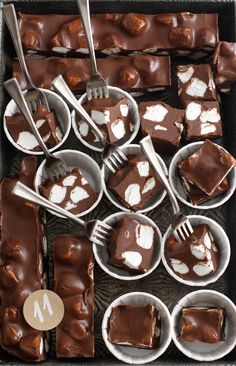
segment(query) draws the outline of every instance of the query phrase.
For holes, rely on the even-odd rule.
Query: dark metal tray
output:
[[[101,330],[101,324],[104,312],[108,305],[117,297],[124,293],[134,291],[146,291],[160,297],[171,311],[178,300],[187,293],[197,289],[182,285],[171,278],[161,264],[150,276],[138,281],[129,282],[116,280],[105,273],[96,264],[95,269],[95,359],[56,360],[54,352],[54,332],[51,332],[49,357],[43,364],[50,366],[58,364],[67,365],[71,364],[84,365],[115,365],[123,364],[111,356],[102,339]],[[140,12],[153,13],[186,11],[197,12],[215,12],[219,14],[220,40],[235,41],[236,35],[236,1],[218,0],[199,1],[181,0],[113,0],[91,0],[91,11],[95,13],[110,12]],[[224,275],[214,284],[207,287],[221,292],[227,295],[236,303],[236,287],[234,283],[236,276],[236,246],[234,242],[236,238],[236,195],[235,193],[228,203],[217,209],[207,211],[195,210],[182,206],[183,210],[188,214],[201,214],[212,218],[222,225],[230,237],[232,253],[230,264]],[[18,0],[14,1],[2,0],[3,4],[14,3],[18,11],[33,13],[78,13],[74,0]],[[9,99],[3,89],[2,81],[11,76],[12,58],[15,54],[10,35],[2,21],[0,13],[0,55],[1,59],[0,76],[0,112],[2,117],[4,109]],[[229,96],[221,96],[224,136],[223,145],[236,157],[236,85]],[[11,175],[16,173],[21,159],[25,155],[15,150],[8,142],[3,131],[3,124],[1,124],[0,137],[0,178],[4,175]],[[78,232],[78,226],[63,219],[47,214],[47,233],[50,250],[50,240],[54,234]],[[189,359],[179,352],[172,342],[168,349],[162,357],[151,364],[161,365],[193,365],[197,363]],[[163,234],[171,221],[171,207],[169,202],[166,198],[159,207],[148,214],[159,226]],[[174,106],[178,106],[175,72],[174,72],[177,60],[173,61],[173,86],[168,91],[160,93],[154,93],[137,98],[138,101],[152,99],[161,99]],[[100,158],[98,154],[89,150],[81,145],[72,132],[62,149],[70,148],[86,152],[101,164]],[[104,198],[102,202],[89,216],[103,218],[117,210]],[[0,365],[26,365],[27,363],[19,361],[0,350]],[[210,364],[219,365],[236,365],[236,348],[222,360]],[[52,262],[49,249],[49,257],[46,265],[49,276],[49,287],[54,283],[51,277]],[[185,62],[188,60],[183,58],[181,62]],[[206,366],[209,363],[201,363]]]

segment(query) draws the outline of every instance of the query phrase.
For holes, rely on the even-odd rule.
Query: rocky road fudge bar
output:
[[[108,330],[108,340],[112,343],[120,345],[125,345],[139,348],[143,348],[152,349],[158,347],[159,342],[160,338],[160,326],[159,313],[153,305],[149,304],[144,307],[138,307],[131,305],[120,305],[113,308],[109,319]]]
[[[162,188],[161,183],[157,180],[149,163],[143,155],[129,157],[129,164],[115,173],[110,175],[107,182],[107,186],[117,197],[121,201],[124,206],[133,210],[134,211],[141,210],[151,198],[157,194]]]
[[[165,154],[169,155],[175,152],[180,143],[181,136],[184,128],[183,122],[184,118],[184,110],[177,109],[173,108],[165,103],[160,101],[151,101],[147,102],[143,102],[139,104],[139,110],[141,122],[141,128],[143,136],[150,135],[154,144],[156,152],[161,154]]]
[[[153,227],[149,225],[140,223],[136,220],[128,216],[125,216],[114,225],[110,242],[108,247],[109,257],[109,263],[118,267],[120,267],[132,273],[146,273],[151,267],[156,236]]]
[[[133,57],[120,56],[105,58],[97,58],[98,71],[108,84],[112,86],[120,87],[131,92],[164,89],[171,85],[170,74],[170,60],[169,56],[138,55]],[[51,89],[52,82],[60,73],[66,81],[72,91],[80,93],[85,92],[86,83],[90,76],[91,71],[89,59],[69,58],[57,58],[30,58],[26,59],[27,66],[30,74],[36,86],[47,89]],[[27,85],[18,60],[14,60],[13,65],[13,74],[17,79],[22,89],[26,89]]]
[[[185,55],[194,51],[205,50],[206,53],[214,49],[218,40],[218,15],[213,13],[209,14],[195,14],[187,12],[180,13],[152,14],[127,13],[125,14],[119,13],[91,14],[91,20],[94,44],[95,49],[106,54],[116,54],[123,51],[128,52],[138,51],[151,52],[157,52],[182,51]],[[77,16],[73,15],[49,14],[37,15],[18,13],[20,33],[24,49],[28,52],[35,52],[48,53],[52,51],[64,54],[71,51],[76,52],[88,53],[87,43],[81,19]]]
[[[0,191],[1,227],[0,258],[0,346],[8,353],[28,362],[41,361],[45,359],[44,343],[44,335],[42,332],[32,328],[25,320],[23,314],[23,306],[26,299],[32,292],[39,290],[43,287],[42,248],[43,232],[43,228],[39,211],[37,207],[24,201],[13,195],[12,191],[17,181],[21,181],[32,189],[34,177],[37,167],[37,160],[33,157],[27,157],[22,160],[20,172],[18,178],[14,179],[3,178]]]
[[[51,148],[58,144],[62,139],[63,137],[60,125],[54,112],[48,111],[47,106],[43,105],[37,107],[37,109],[32,116],[38,129],[41,136],[48,147]],[[11,116],[6,116],[7,127],[12,137],[17,144],[23,148],[27,150],[31,150],[36,151],[40,150],[38,143],[27,122],[23,115],[19,113]]]
[[[192,307],[187,308],[183,308],[182,313],[181,335],[180,336],[181,340],[187,342],[196,342],[211,343],[211,344],[220,342],[224,340],[224,333],[223,329],[224,325],[225,312],[223,308]]]
[[[186,280],[195,280],[209,275],[215,272],[218,266],[219,256],[218,250],[208,225],[203,224],[193,228],[195,232],[185,240],[180,243],[172,236],[168,238],[166,243],[167,249],[167,256],[171,266],[176,275]]]
[[[219,102],[215,101],[187,101],[185,107],[186,107],[185,114],[186,136],[187,141],[195,141],[207,139],[214,139],[222,137],[222,127]]]
[[[177,66],[178,88],[178,93],[180,98],[183,104],[187,100],[217,100],[217,96],[216,92],[215,83],[214,83],[212,70],[210,65],[204,64],[197,65],[193,64],[183,65]]]
[[[88,112],[92,119],[99,127],[101,131],[109,142],[114,143],[130,135],[133,129],[133,125],[131,119],[129,104],[127,99],[115,99],[111,98],[95,98],[83,104],[83,108]],[[78,125],[79,132],[86,142],[94,142],[99,141],[97,137],[89,127],[87,123],[79,120]]]
[[[94,264],[92,246],[91,242],[85,236],[65,235],[61,235],[53,239],[54,282],[54,290],[60,297],[64,303],[65,311],[62,321],[56,328],[56,353],[57,357],[94,357],[94,289],[93,270]]]
[[[219,42],[215,50],[214,59],[214,63],[216,71],[215,79],[216,85],[219,90],[224,93],[228,93],[231,89],[233,85],[236,81],[236,43],[223,42]]]

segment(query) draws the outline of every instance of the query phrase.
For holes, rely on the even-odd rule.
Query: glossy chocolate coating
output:
[[[37,109],[32,116],[37,125],[38,121],[38,128],[39,132],[47,146],[51,148],[58,144],[62,138],[62,134],[60,125],[57,119],[56,114],[52,111],[48,113],[47,107],[43,105],[37,107]],[[17,144],[21,141],[20,137],[22,133],[27,132],[33,136],[28,135],[28,139],[33,139],[35,147],[29,150],[37,151],[41,150],[31,130],[31,129],[23,115],[19,113],[11,116],[6,116],[7,127],[12,137]],[[23,143],[19,143],[23,148],[27,148]]]
[[[154,250],[155,239],[155,232],[151,225],[142,224],[128,216],[125,216],[114,225],[110,242],[108,247],[109,257],[109,263],[115,266],[120,267],[132,273],[144,273],[149,270],[152,263],[152,259]]]
[[[85,211],[91,207],[97,199],[98,194],[88,182],[82,173],[79,168],[75,168],[69,173],[65,176],[61,178],[56,182],[47,181],[39,186],[40,193],[50,201],[59,205],[59,206],[68,210],[74,214],[78,214]]]
[[[94,98],[91,100],[86,102],[83,107],[88,113],[104,135],[109,142],[114,143],[124,138],[127,138],[131,133],[133,125],[131,120],[131,116],[129,108],[128,100],[123,98],[119,100],[110,97],[108,98]],[[96,136],[88,126],[86,122],[78,122],[78,128],[82,137],[88,142],[95,142],[99,140]]]
[[[147,102],[143,102],[139,104],[139,110],[141,122],[141,126],[142,134],[151,136],[153,142],[157,153],[166,155],[170,155],[174,153],[179,145],[183,129],[184,129],[183,121],[184,117],[184,110],[173,108],[165,103],[160,101],[151,101]]]
[[[161,183],[157,179],[153,171],[146,159],[142,154],[138,156],[129,156],[129,164],[115,173],[110,175],[107,181],[107,186],[117,197],[121,201],[124,206],[133,210],[134,211],[141,210],[148,202],[148,201],[160,191],[162,187]],[[142,170],[143,165],[145,171],[140,174],[139,169]]]
[[[215,69],[216,71],[215,76],[215,80],[217,88],[222,92],[229,92],[236,80],[236,43],[223,42],[219,42],[215,50],[214,59]]]
[[[134,57],[123,56],[104,58],[97,58],[98,71],[110,86],[114,86],[119,87],[125,90],[134,91],[141,91],[150,88],[159,88],[164,89],[171,85],[170,74],[170,60],[169,56],[138,55]],[[47,89],[51,89],[51,83],[60,73],[69,86],[72,91],[80,93],[84,91],[86,84],[91,72],[89,59],[69,58],[57,58],[28,58],[26,61],[29,72],[36,86]],[[14,59],[13,68],[13,74],[18,80],[22,89],[26,89],[27,86],[18,61]]]
[[[224,333],[223,328],[224,324],[225,312],[224,308],[218,308],[196,307],[192,307],[188,308],[182,308],[182,316],[181,333],[180,337],[182,341],[189,342],[197,342],[209,343],[211,344],[220,342],[224,340]]]
[[[33,189],[33,181],[37,166],[37,160],[33,157],[27,157],[22,160],[20,172],[18,178],[14,179],[4,178],[1,183],[1,190],[0,194],[1,202],[1,231],[0,256],[0,345],[5,351],[26,361],[41,361],[45,359],[44,346],[44,336],[42,332],[34,329],[25,321],[23,314],[23,305],[27,297],[33,292],[42,288],[42,248],[43,228],[40,215],[37,207],[22,200],[11,193],[17,181],[20,181]]]
[[[215,83],[214,83],[212,70],[210,65],[204,64],[197,64],[199,65],[192,64],[187,65],[183,65],[177,66],[178,88],[178,94],[182,102],[184,103],[188,100],[217,100],[217,96],[215,88]]]
[[[61,235],[53,238],[54,282],[54,290],[60,297],[64,303],[65,311],[62,321],[56,328],[56,353],[57,357],[94,357],[94,291],[93,270],[94,264],[92,246],[91,242],[85,236],[65,235]]]
[[[222,126],[219,103],[216,101],[187,101],[185,106],[186,108],[185,114],[186,134],[186,140],[191,141],[197,141],[207,139],[214,139],[222,137]]]
[[[118,53],[122,51],[130,52],[135,51],[146,51],[156,52],[164,50],[193,50],[198,49],[213,50],[218,39],[218,14],[196,14],[185,12],[176,14],[172,13],[161,14],[117,13],[97,14],[91,16],[92,30],[95,49],[103,52],[107,54]],[[18,13],[19,21],[19,27],[24,48],[26,51],[47,52],[55,51],[66,54],[69,51],[74,51],[87,53],[87,45],[82,23],[80,17],[73,15],[50,14],[44,15],[37,15]]]
[[[233,156],[228,153],[225,149],[214,143],[207,139],[200,147],[196,152],[187,159],[179,163],[179,167],[180,175],[184,177],[188,181],[196,186],[206,193],[206,194],[211,195],[219,184],[223,181],[233,167],[235,166],[236,162]]]
[[[159,313],[154,306],[149,304],[144,307],[137,307],[132,305],[124,304],[125,305],[120,305],[113,308],[109,319],[108,330],[108,339],[111,343],[125,345],[140,348],[146,348],[150,349],[157,348],[159,343],[160,333],[160,328]]]
[[[202,224],[194,228],[194,232],[185,240],[180,243],[176,240],[174,236],[169,237],[166,242],[167,252],[169,263],[176,275],[186,280],[195,280],[209,275],[215,272],[218,266],[219,256],[218,250],[213,237],[208,226],[209,225]]]

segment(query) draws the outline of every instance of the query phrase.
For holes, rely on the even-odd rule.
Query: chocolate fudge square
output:
[[[173,108],[165,103],[160,101],[151,101],[147,102],[143,102],[139,104],[139,110],[141,122],[141,131],[144,136],[149,135],[151,136],[154,145],[157,152],[158,153],[166,155],[170,155],[174,153],[178,147],[180,143],[181,136],[184,128],[183,122],[184,118],[184,111],[179,109]]]
[[[99,127],[107,140],[114,143],[125,137],[129,136],[132,132],[133,128],[131,117],[130,108],[127,99],[99,98],[94,98],[82,105],[92,119]],[[78,126],[81,136],[88,142],[95,142],[99,141],[96,135],[92,131],[89,127],[86,122],[78,121]]]
[[[107,188],[111,190],[114,194],[121,202],[124,206],[135,211],[140,210],[148,203],[150,199],[154,196],[162,189],[162,185],[156,177],[149,163],[143,155],[129,157],[129,164],[118,171],[114,174],[110,175],[107,182]]]
[[[167,251],[167,256],[171,267],[176,275],[186,280],[195,280],[209,275],[215,272],[217,268],[219,259],[219,253],[214,239],[211,233],[209,226],[205,224],[202,224],[194,228],[194,232],[185,240],[180,243],[172,236],[168,238],[166,243]]]
[[[236,43],[231,42],[227,42],[219,42],[215,50],[214,56],[215,76],[215,82],[218,89],[223,93],[228,93],[231,89],[233,85],[236,81]]]
[[[108,247],[109,257],[109,263],[117,267],[127,270],[131,273],[146,273],[151,267],[155,241],[155,232],[152,226],[147,224],[141,224],[136,220],[126,215],[114,225],[110,242]]]
[[[153,349],[157,347],[159,343],[160,335],[160,326],[159,313],[153,305],[149,304],[144,307],[137,307],[132,305],[124,304],[125,305],[120,305],[113,308],[112,309],[108,325],[108,340],[112,343],[120,345],[133,346],[131,347]]]
[[[65,176],[60,178],[57,182],[53,182],[47,181],[39,186],[40,193],[50,201],[54,203],[76,215],[87,210],[96,202],[98,195],[89,183],[85,178],[83,174],[79,168],[75,168],[69,173]]]
[[[211,195],[228,174],[233,167],[235,166],[236,162],[233,156],[228,153],[225,149],[207,139],[194,154],[193,154],[187,159],[179,163],[179,167],[180,175],[192,184],[199,188],[208,195]]]
[[[181,100],[183,102],[187,100],[217,100],[217,96],[216,92],[215,83],[214,83],[212,70],[210,65],[206,64],[195,65],[190,63],[189,65],[183,65],[177,66],[178,88],[178,93]]]
[[[218,308],[196,307],[191,307],[187,308],[182,308],[182,316],[181,333],[180,337],[182,341],[189,342],[199,342],[208,343],[212,344],[220,342],[224,340],[224,333],[223,329],[224,325],[225,312],[224,308]]]
[[[187,101],[186,106],[185,114],[186,136],[186,141],[197,141],[207,139],[216,139],[222,137],[222,126],[219,103],[216,101]]]

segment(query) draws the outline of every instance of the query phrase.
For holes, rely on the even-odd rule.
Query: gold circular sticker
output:
[[[23,308],[23,312],[26,322],[33,328],[39,330],[46,331],[54,328],[62,321],[64,314],[64,305],[61,299],[55,292],[48,290],[43,289],[34,292],[26,298]]]

